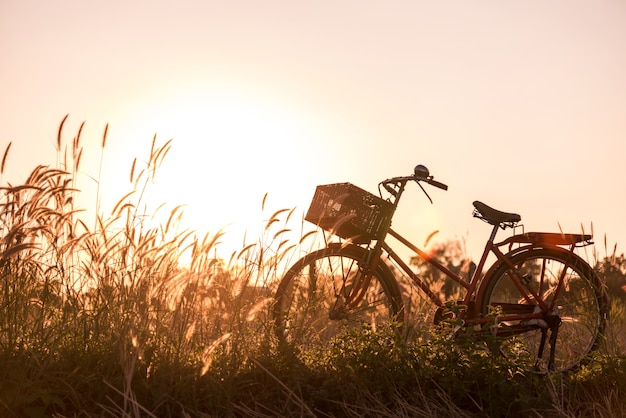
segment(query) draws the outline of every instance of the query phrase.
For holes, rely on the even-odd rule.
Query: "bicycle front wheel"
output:
[[[330,245],[326,248],[309,254],[298,261],[290,268],[281,281],[276,293],[273,311],[273,318],[276,334],[280,341],[301,347],[325,345],[335,336],[353,329],[365,326],[375,330],[385,324],[394,323],[401,324],[403,320],[403,303],[398,285],[389,268],[381,261],[369,280],[364,280],[363,267],[368,254],[367,250],[357,246]]]
[[[608,304],[600,280],[591,267],[579,257],[561,248],[542,248],[519,253],[510,259],[515,268],[503,264],[486,280],[481,291],[481,309],[483,315],[495,314],[491,310],[495,307],[498,320],[497,334],[514,337],[501,346],[501,350],[506,354],[524,357],[538,373],[559,372],[572,370],[584,362],[590,352],[597,347],[599,337],[604,330],[608,309]],[[533,319],[512,319],[526,315],[534,315]]]

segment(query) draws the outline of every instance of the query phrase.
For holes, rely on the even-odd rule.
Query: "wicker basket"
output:
[[[305,217],[307,221],[311,222],[326,230],[331,232],[340,237],[351,240],[356,243],[366,243],[379,238],[389,224],[394,212],[394,206],[385,200],[349,183],[338,183],[317,186],[312,202]]]

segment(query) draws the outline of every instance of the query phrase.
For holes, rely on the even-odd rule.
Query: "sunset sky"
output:
[[[380,179],[410,174],[417,163],[427,165],[436,179],[450,185],[449,192],[432,189],[433,206],[415,186],[409,190],[393,225],[420,245],[431,230],[440,229],[440,239],[465,237],[474,258],[488,234],[487,226],[471,217],[473,199],[521,214],[526,230],[581,232],[581,225],[593,229],[602,254],[605,234],[610,246],[617,242],[621,254],[626,242],[626,0],[483,1],[479,0],[346,1],[342,0],[306,2],[279,0],[78,1],[0,0],[0,151],[13,141],[2,182],[20,183],[37,164],[56,164],[55,144],[58,125],[66,114],[65,141],[70,142],[83,120],[85,155],[78,187],[90,191],[98,175],[102,132],[110,124],[101,184],[111,202],[125,194],[132,158],[146,156],[154,133],[161,144],[173,137],[173,147],[163,166],[151,200],[186,205],[185,218],[192,229],[213,230],[227,226],[233,235],[258,225],[261,201],[267,191],[269,208],[297,207],[305,210],[317,184],[348,181],[374,192]]]

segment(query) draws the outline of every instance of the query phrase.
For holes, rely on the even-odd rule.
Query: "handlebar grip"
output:
[[[428,183],[433,186],[447,191],[448,190],[448,186],[445,184],[439,182],[432,179],[428,180]]]

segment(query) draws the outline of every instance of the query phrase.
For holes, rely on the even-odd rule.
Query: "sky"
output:
[[[604,238],[621,253],[626,242],[626,0],[583,0],[517,1],[500,0],[378,1],[321,0],[313,2],[277,0],[194,1],[0,0],[0,150],[12,142],[2,182],[20,183],[37,164],[53,164],[58,160],[55,148],[58,127],[65,114],[64,139],[69,144],[83,121],[84,157],[77,186],[84,191],[86,207],[95,202],[94,187],[100,185],[104,209],[126,192],[133,157],[146,158],[154,134],[159,144],[174,139],[150,197],[156,203],[185,204],[185,221],[192,229],[215,231],[221,228],[238,243],[243,230],[253,235],[273,209],[290,208],[305,211],[317,184],[350,182],[375,193],[379,180],[412,173],[415,164],[425,164],[436,179],[449,185],[448,192],[432,189],[433,206],[417,187],[409,188],[394,219],[395,228],[419,245],[435,229],[440,240],[463,239],[471,256],[477,259],[490,228],[472,217],[472,202],[478,199],[500,210],[521,213],[525,231],[593,231],[602,254]],[[103,130],[108,123],[107,146],[101,151]],[[266,192],[268,213],[261,213],[261,203]]]

